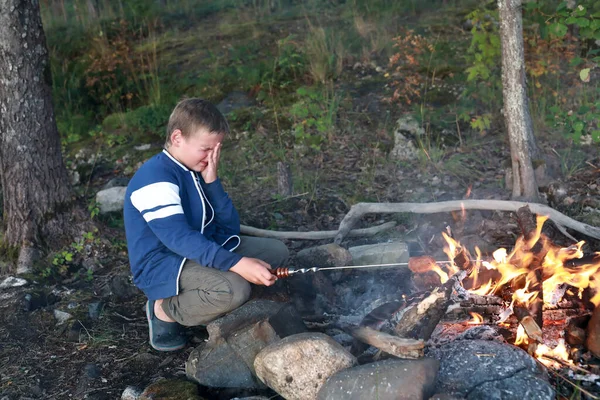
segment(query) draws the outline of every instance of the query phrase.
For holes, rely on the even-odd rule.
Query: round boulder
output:
[[[303,333],[293,335],[266,347],[256,356],[254,363],[257,376],[267,385],[276,391],[287,400],[309,400],[317,398],[317,394],[326,380],[338,371],[351,367],[356,363],[356,358],[326,334],[319,333]]]

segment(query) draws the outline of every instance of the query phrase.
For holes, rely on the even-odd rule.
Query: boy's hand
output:
[[[217,171],[218,169],[218,165],[220,158],[221,147],[221,143],[218,143],[213,150],[211,150],[207,158],[208,165],[206,167],[201,173],[204,181],[208,184],[213,182],[217,179],[218,175]]]
[[[269,286],[273,285],[278,278],[270,272],[271,266],[263,261],[255,258],[243,257],[237,264],[230,268],[230,271],[237,273],[249,282],[255,284]]]

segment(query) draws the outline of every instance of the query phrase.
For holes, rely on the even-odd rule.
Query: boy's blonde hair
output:
[[[184,137],[188,137],[201,128],[207,129],[210,133],[219,134],[229,134],[229,126],[223,114],[211,103],[203,99],[197,98],[188,98],[179,102],[171,113],[167,126],[165,146],[167,149],[171,143],[170,136],[174,130],[179,129]]]

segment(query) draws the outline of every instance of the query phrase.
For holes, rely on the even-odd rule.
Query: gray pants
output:
[[[163,300],[162,307],[168,316],[183,325],[190,326],[205,325],[219,317],[239,307],[249,299],[251,291],[250,283],[236,273],[202,266],[195,262],[187,260],[184,265],[179,281],[179,295]],[[240,245],[234,252],[242,256],[261,259],[269,264],[274,268],[281,266],[286,260],[289,254],[288,250],[283,242],[273,239],[242,236]]]

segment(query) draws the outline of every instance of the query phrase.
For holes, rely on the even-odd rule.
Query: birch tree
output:
[[[538,159],[539,151],[537,147],[533,133],[533,128],[526,88],[526,76],[523,37],[522,10],[522,0],[498,0],[500,19],[500,32],[502,56],[503,114],[509,137],[511,154],[513,182],[512,198],[520,198],[536,202],[539,198],[538,188],[532,160]]]

